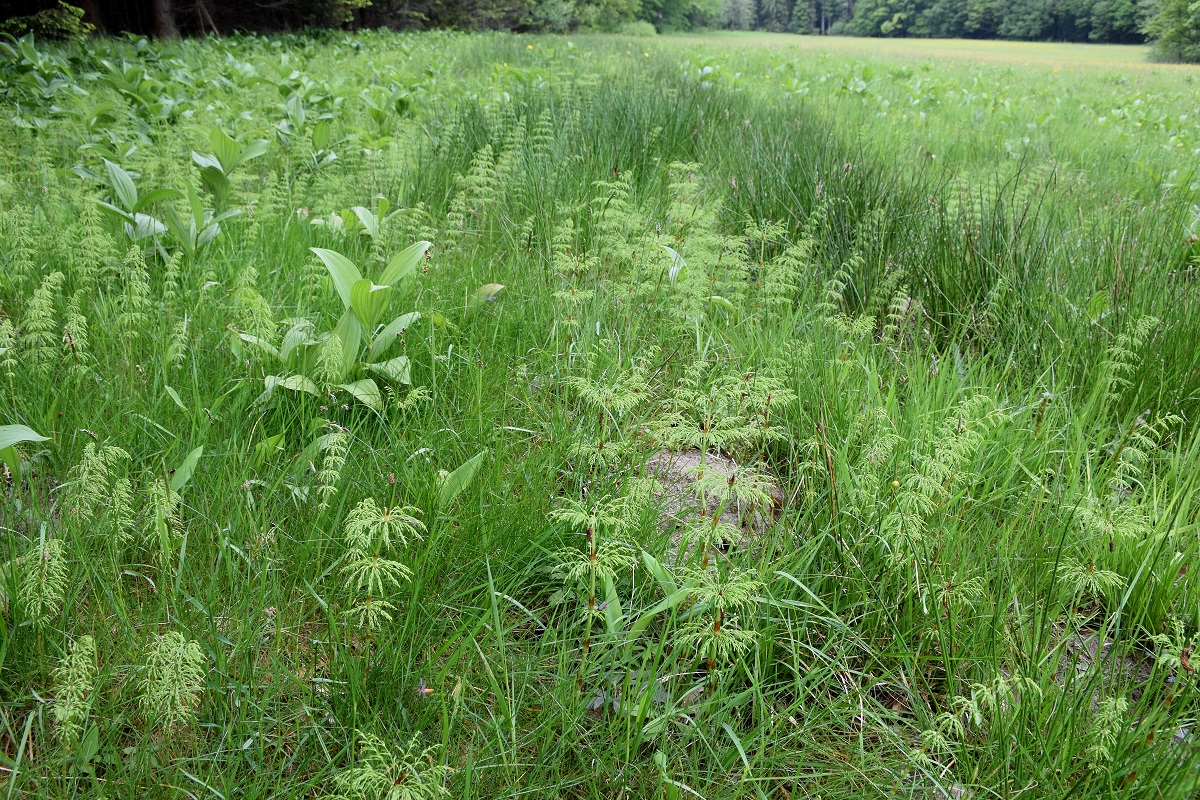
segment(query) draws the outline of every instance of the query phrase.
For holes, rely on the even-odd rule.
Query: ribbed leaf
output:
[[[380,317],[390,301],[392,290],[390,286],[378,285],[365,278],[356,282],[351,289],[351,308],[363,327],[368,333],[374,330]]]
[[[10,425],[0,426],[0,450],[22,442],[39,442],[49,440],[49,437],[42,436],[32,429],[24,425]]]
[[[662,249],[666,251],[671,257],[671,266],[668,272],[669,283],[674,284],[687,265],[684,258],[675,250],[665,245],[661,245]]]
[[[340,384],[339,388],[344,389],[365,405],[378,412],[383,411],[383,397],[375,381],[371,379],[363,379],[347,384]]]
[[[410,375],[411,365],[410,359],[406,356],[399,356],[386,362],[380,363],[362,363],[363,368],[396,383],[401,383],[407,385],[412,384]]]
[[[330,274],[335,287],[345,306],[349,308],[351,304],[351,291],[355,283],[363,279],[360,271],[349,259],[337,252],[322,248],[310,248],[325,264]]]
[[[361,206],[355,206],[352,210],[361,223],[367,234],[373,238],[378,238],[379,230],[379,225],[378,220],[373,212],[366,208]]]
[[[415,272],[417,266],[425,255],[431,245],[430,241],[418,241],[393,257],[380,277],[380,283],[384,285],[395,286],[402,280]]]
[[[239,153],[241,149],[237,142],[230,137],[226,132],[217,125],[210,129],[209,140],[213,151],[221,166],[223,172],[228,173],[236,166]]]
[[[294,391],[304,392],[316,397],[320,397],[321,393],[319,387],[311,380],[303,375],[295,374],[282,379],[277,378],[277,376],[267,376],[267,382],[268,388],[273,388],[271,381],[274,377],[276,386]]]
[[[439,506],[444,507],[450,503],[474,478],[488,450],[482,450],[445,477],[440,489],[438,500]]]
[[[180,491],[190,480],[198,463],[204,452],[204,447],[200,446],[193,450],[186,456],[184,460],[172,473],[169,482],[170,488],[175,491]]]
[[[107,159],[103,159],[105,164],[111,186],[115,197],[124,210],[133,212],[137,204],[138,196],[136,188],[131,177],[123,168]]]
[[[376,335],[369,348],[369,356],[372,360],[376,360],[383,355],[407,328],[421,317],[420,312],[409,312],[395,318]]]
[[[165,187],[149,191],[146,195],[140,197],[136,202],[133,211],[139,211],[156,203],[168,200],[178,199],[184,197],[183,193],[176,189]]]
[[[265,140],[257,140],[242,148],[236,157],[231,169],[266,154],[269,149],[269,142]]]
[[[349,308],[343,315],[338,324],[333,331],[333,335],[341,340],[342,346],[342,361],[339,380],[344,380],[349,374],[358,360],[358,355],[362,337],[362,326]]]

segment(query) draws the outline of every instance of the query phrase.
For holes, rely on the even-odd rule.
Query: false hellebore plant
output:
[[[320,397],[327,391],[340,388],[376,412],[383,413],[385,406],[384,393],[376,379],[383,379],[388,384],[410,384],[410,362],[405,354],[386,359],[392,346],[408,327],[421,317],[419,312],[411,311],[382,323],[395,290],[405,278],[412,274],[432,243],[420,240],[393,257],[381,274],[378,283],[362,276],[357,266],[342,254],[327,249],[311,248],[328,269],[335,288],[344,303],[345,311],[333,330],[316,335],[311,321],[301,319],[286,333],[278,349],[262,338],[240,333],[242,339],[257,346],[274,358],[284,370],[283,374],[268,375],[265,379],[265,390],[257,401],[266,403],[278,388]]]

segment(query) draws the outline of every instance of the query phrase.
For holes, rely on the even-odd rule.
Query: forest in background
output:
[[[831,35],[999,39],[1133,44],[1154,41],[1158,57],[1168,61],[1200,61],[1200,3],[1178,0],[257,0],[249,3],[230,0],[81,0],[77,7],[57,0],[4,0],[0,5],[5,30],[15,35],[28,31],[58,37],[91,31],[143,33],[161,36],[318,28],[467,29],[561,32],[591,30],[639,34],[706,29],[756,30]]]

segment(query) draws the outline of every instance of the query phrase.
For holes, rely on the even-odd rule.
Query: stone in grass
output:
[[[670,545],[667,551],[667,562],[681,564],[698,545],[696,529],[711,523],[715,516],[721,525],[740,532],[738,541],[743,545],[753,542],[777,520],[785,501],[772,476],[760,467],[740,464],[719,454],[704,454],[698,448],[678,452],[660,449],[646,461],[646,474],[654,478],[657,484],[655,499],[659,504],[662,524],[670,533]]]

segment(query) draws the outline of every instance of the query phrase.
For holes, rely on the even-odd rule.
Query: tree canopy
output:
[[[1168,61],[1200,61],[1200,0],[286,0],[249,4],[235,0],[125,0],[121,2],[79,1],[79,8],[58,0],[0,0],[3,30],[14,35],[30,30],[41,36],[64,37],[95,31],[110,32],[128,31],[163,36],[309,28],[446,28],[560,32],[583,30],[649,32],[649,23],[658,31],[722,28],[883,37],[916,37],[1045,40],[1108,43],[1154,42],[1159,56]]]

